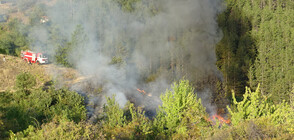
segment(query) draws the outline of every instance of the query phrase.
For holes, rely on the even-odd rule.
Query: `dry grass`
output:
[[[23,72],[28,72],[34,75],[37,81],[37,85],[35,86],[39,87],[43,85],[45,83],[51,80],[51,78],[46,72],[44,69],[44,66],[40,66],[35,64],[30,65],[25,62],[20,58],[12,56],[4,55],[0,54],[0,92],[2,92],[6,90],[14,90],[14,86],[16,78],[17,75]],[[7,57],[6,58],[6,62],[3,62],[3,56]]]
[[[35,64],[29,64],[22,60],[21,58],[12,56],[4,55],[0,54],[0,92],[9,91],[15,91],[14,87],[17,75],[23,72],[28,72],[35,76],[37,82],[36,87],[48,86],[51,85],[52,81],[53,81],[56,88],[66,87],[70,87],[74,86],[83,87],[81,90],[86,91],[84,92],[98,93],[102,92],[102,87],[100,86],[94,85],[90,82],[93,77],[94,79],[94,76],[90,75],[86,76],[82,75],[76,70],[71,68],[67,68],[60,66],[59,66],[52,64],[39,65]],[[3,56],[7,57],[6,58],[6,62],[3,62]]]
[[[53,75],[54,80],[57,82],[64,82],[60,84],[63,84],[67,85],[69,84],[73,82],[71,81],[76,81],[76,80],[81,78],[81,77],[77,71],[75,69],[69,68],[64,67],[51,64],[47,65],[44,65],[44,69],[45,67],[46,72],[50,73],[50,75]]]
[[[0,14],[7,14],[7,13],[11,7],[9,4],[0,4]]]

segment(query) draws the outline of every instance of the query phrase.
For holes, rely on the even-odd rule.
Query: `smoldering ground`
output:
[[[184,77],[196,84],[203,83],[210,77],[216,77],[216,79],[221,79],[221,75],[216,66],[215,44],[221,39],[222,35],[216,20],[218,15],[223,9],[223,0],[139,0],[128,5],[121,5],[118,1],[92,0],[79,1],[71,0],[57,0],[55,4],[46,8],[45,14],[50,19],[50,24],[42,25],[35,25],[30,35],[35,38],[32,44],[33,49],[45,50],[49,51],[51,55],[56,55],[56,46],[66,46],[67,42],[73,43],[74,49],[70,50],[66,58],[80,74],[91,77],[84,80],[76,84],[71,85],[71,89],[75,90],[87,96],[88,100],[88,109],[93,118],[99,109],[104,102],[104,96],[110,96],[116,93],[116,99],[122,107],[129,100],[140,106],[144,106],[148,110],[155,110],[160,104],[159,95],[169,88],[171,83]],[[100,87],[102,92],[88,92],[85,83],[90,84],[93,88]],[[147,96],[137,91],[137,87],[152,96]]]

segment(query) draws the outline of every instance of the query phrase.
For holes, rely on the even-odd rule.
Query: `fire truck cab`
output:
[[[44,64],[48,63],[48,58],[42,53],[37,53],[30,51],[26,50],[28,51],[21,51],[21,58],[27,62],[29,63]]]

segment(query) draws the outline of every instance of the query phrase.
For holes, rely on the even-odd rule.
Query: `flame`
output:
[[[231,123],[230,119],[226,119],[221,116],[217,114],[216,114],[210,117],[211,122],[212,121],[216,121],[217,119],[222,125],[223,123],[230,124]]]
[[[137,87],[137,91],[138,91],[144,95],[146,95],[150,97],[152,97],[152,94],[150,93],[147,94],[142,88],[142,90],[138,88]]]
[[[230,125],[231,121],[230,119],[226,119],[221,116],[217,114],[214,114],[216,115],[212,115],[210,118],[206,119],[208,118],[204,118],[208,123],[209,121],[212,125],[216,125],[216,121],[219,121],[220,124],[218,125],[222,126],[223,123],[224,125],[224,123],[228,125]]]
[[[141,91],[138,87],[137,90],[138,91],[143,94],[146,95],[146,92],[142,89]]]

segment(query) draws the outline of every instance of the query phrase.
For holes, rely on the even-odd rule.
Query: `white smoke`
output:
[[[188,79],[199,82],[211,75],[221,77],[215,65],[216,61],[215,46],[222,36],[217,23],[217,14],[221,12],[223,8],[223,0],[142,0],[133,4],[133,11],[130,12],[124,11],[120,5],[113,1],[97,0],[87,0],[81,1],[69,0],[57,0],[56,4],[47,8],[46,14],[50,20],[50,25],[43,25],[36,27],[32,27],[31,37],[35,37],[35,42],[34,46],[44,46],[54,54],[56,44],[48,41],[53,38],[52,31],[53,27],[65,40],[70,40],[76,30],[79,24],[83,30],[83,35],[78,37],[88,40],[79,42],[77,48],[67,57],[74,66],[81,74],[94,76],[90,82],[95,86],[103,85],[104,91],[103,95],[110,96],[115,93],[117,100],[123,107],[129,98],[134,98],[138,104],[140,104],[152,110],[160,104],[158,97],[169,86],[172,81],[180,79],[184,76]],[[103,97],[94,93],[88,96],[90,104],[99,104]],[[146,97],[136,91],[136,88],[145,88],[145,91],[152,94],[152,98]],[[114,56],[122,59],[123,63],[119,66],[110,64]],[[153,74],[155,78],[146,83],[146,78]],[[80,86],[74,85],[73,89],[79,91]],[[91,109],[94,113],[96,109]]]

